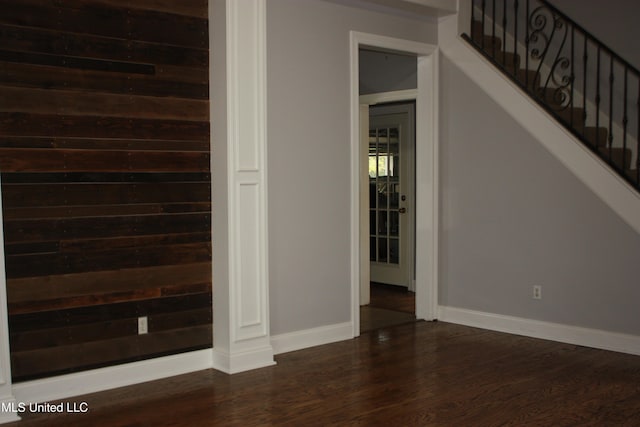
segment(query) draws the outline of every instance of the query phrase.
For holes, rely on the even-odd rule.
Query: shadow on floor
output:
[[[412,322],[416,321],[415,314],[415,293],[407,291],[406,288],[375,283],[371,283],[371,301],[369,305],[360,307],[360,331],[361,333]]]

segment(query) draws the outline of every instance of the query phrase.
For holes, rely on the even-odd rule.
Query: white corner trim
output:
[[[347,340],[352,338],[352,326],[351,322],[347,322],[325,326],[272,336],[271,341],[275,354],[279,354],[303,349],[330,343]]]
[[[606,350],[636,355],[640,355],[640,336],[618,333],[614,332],[522,318],[452,307],[439,306],[439,320],[446,322],[519,335]]]
[[[17,402],[31,403],[52,401],[111,389],[212,368],[212,349],[205,349],[196,351],[103,368],[54,377],[13,384],[13,392]]]

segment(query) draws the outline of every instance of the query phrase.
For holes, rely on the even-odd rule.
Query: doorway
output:
[[[367,106],[361,106],[359,90],[359,49],[365,48],[415,56],[417,60],[417,88],[414,92],[416,118],[416,145],[415,152],[416,170],[415,227],[415,257],[420,261],[415,264],[415,311],[417,319],[434,320],[437,315],[438,198],[437,107],[438,103],[437,88],[438,51],[437,46],[429,44],[352,31],[350,35],[351,81],[351,227],[351,305],[352,309],[351,324],[353,337],[360,335],[360,306],[363,299],[362,289],[369,287],[369,253],[362,253],[363,241],[370,239],[369,230],[363,226],[364,218],[368,218],[368,180],[361,172],[367,157],[361,143],[361,113]],[[377,102],[386,102],[411,99],[404,93],[395,93]]]
[[[362,219],[368,223],[369,238],[364,240],[363,251],[369,254],[370,276],[368,299],[361,301],[360,318],[360,332],[364,332],[405,323],[415,321],[414,267],[415,263],[415,123],[415,101],[373,105],[368,110],[368,134],[364,135],[367,152],[367,163],[363,171],[368,181],[368,217]]]

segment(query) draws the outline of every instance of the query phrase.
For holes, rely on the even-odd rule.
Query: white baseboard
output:
[[[13,384],[13,393],[17,402],[31,403],[52,401],[111,389],[206,369],[212,368],[212,349],[205,349],[196,351],[103,368],[66,375]]]
[[[271,342],[275,354],[279,354],[330,343],[351,339],[353,338],[351,321],[343,323],[320,327],[278,335],[271,337]]]
[[[438,310],[439,314],[438,319],[442,321],[474,327],[536,338],[601,349],[631,354],[640,355],[640,336],[619,333],[528,319],[444,306],[440,306]]]
[[[262,361],[266,360],[261,353],[257,355],[252,352],[241,358],[234,357],[234,366],[226,366],[227,356],[210,348],[197,351],[152,359],[54,377],[13,384],[13,392],[16,402],[48,402],[145,382],[212,368],[218,369],[229,373],[234,373],[266,366]],[[343,323],[284,334],[271,337],[273,352],[269,349],[270,365],[273,364],[272,354],[277,354],[353,338],[351,322]],[[18,418],[12,418],[3,422],[18,420]],[[10,417],[16,414],[5,414]]]
[[[21,418],[18,414],[18,408],[17,403],[15,399],[11,397],[7,398],[0,399],[0,424],[2,424],[21,420]]]
[[[244,351],[234,352],[233,355],[225,351],[220,350],[213,348],[213,368],[222,372],[229,374],[233,374],[275,365],[273,358],[274,353],[271,346],[265,346]]]

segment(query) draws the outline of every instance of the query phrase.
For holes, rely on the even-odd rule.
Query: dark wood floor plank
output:
[[[640,357],[533,339],[438,322],[432,323],[421,322],[367,334],[356,339],[279,355],[275,366],[229,376],[220,372],[209,370],[114,390],[68,399],[72,402],[87,401],[91,410],[85,414],[26,414],[20,425],[29,426],[65,425],[73,427],[99,423],[106,426],[119,427],[134,425],[175,426],[212,425],[322,425],[485,426],[509,425],[518,426],[636,426],[640,420]]]
[[[5,206],[14,208],[63,206],[67,207],[78,206],[113,205],[130,204],[128,205],[158,203],[166,204],[177,203],[210,203],[211,195],[210,184],[193,182],[183,183],[169,183],[157,182],[155,183],[93,183],[49,184],[9,184],[3,185],[3,199]]]
[[[0,49],[0,61],[24,64],[44,65],[66,69],[93,70],[109,73],[118,73],[124,75],[140,74],[141,75],[156,75],[155,66],[151,64],[106,60],[89,58],[83,58],[65,55],[55,55],[43,53],[21,52]]]
[[[208,67],[208,50],[174,46],[130,40],[118,39],[85,35],[79,37],[75,34],[57,31],[0,24],[0,46],[10,47],[12,51],[76,57],[87,59],[119,61],[130,63],[143,63],[153,65],[164,64],[193,67]]]
[[[130,119],[113,117],[71,116],[48,114],[6,113],[0,113],[0,134],[8,136],[23,136],[112,138],[153,139],[178,139],[190,141],[203,141],[209,139],[209,123],[205,121]]]
[[[96,171],[78,172],[36,172],[32,173],[24,172],[1,172],[3,184],[30,184],[37,183],[41,184],[56,183],[67,183],[71,184],[76,183],[210,183],[210,172],[100,172]]]
[[[373,282],[370,285],[370,295],[371,299],[370,304],[371,307],[393,310],[411,314],[415,314],[415,292],[409,291],[406,287],[381,284]]]
[[[211,262],[202,263],[126,269],[108,271],[69,274],[44,277],[31,277],[7,280],[8,303],[26,303],[41,300],[50,300],[56,298],[68,298],[90,294],[97,291],[114,293],[126,291],[130,289],[163,288],[174,286],[181,286],[198,285],[211,282]]]
[[[13,25],[31,27],[116,38],[138,40],[181,46],[204,48],[208,47],[207,20],[205,19],[148,10],[132,9],[101,4],[90,0],[64,0],[55,2],[34,0],[3,0],[1,4],[0,22]],[[53,15],[57,19],[50,19]]]
[[[143,140],[127,139],[69,138],[42,137],[32,136],[12,137],[0,136],[0,148],[45,149],[52,148],[65,149],[104,150],[135,151],[163,151],[178,152],[193,151],[210,152],[210,144],[208,140],[203,141],[159,140]]]
[[[207,0],[182,0],[178,2],[174,0],[136,0],[134,3],[129,0],[95,0],[98,2],[113,6],[160,11],[206,19],[208,18],[208,4]]]
[[[148,204],[116,205],[106,205],[57,207],[10,208],[4,209],[2,217],[6,220],[29,219],[60,218],[96,217],[117,216],[144,215],[166,213],[178,213],[211,212],[211,203],[202,203]],[[13,253],[7,250],[6,254]]]
[[[64,251],[43,257],[41,253],[9,255],[6,256],[6,279],[30,277],[38,277],[55,275],[129,268],[198,263],[211,261],[211,248],[209,242],[196,243],[134,247],[130,248],[107,249],[97,249],[71,253]]]
[[[0,85],[0,91],[5,97],[0,105],[0,112],[15,112],[41,114],[49,114],[115,117],[201,121],[209,120],[209,102],[205,100],[200,100],[143,96],[97,93],[47,89],[16,88]]]
[[[141,316],[154,316],[186,311],[205,309],[210,309],[212,305],[211,288],[209,283],[209,290],[203,292],[161,297],[134,301],[126,301],[113,304],[101,304],[56,310],[15,314],[10,314],[9,319],[11,333],[21,333],[26,331],[65,327],[71,325],[91,324],[109,321],[113,319],[130,318]]]
[[[94,172],[205,172],[210,170],[210,154],[205,152],[186,152],[182,153],[170,152],[143,152],[99,150],[32,149],[0,148],[0,168],[6,172],[76,172],[81,171]]]
[[[156,74],[152,76],[140,74],[123,75],[115,73],[87,70],[81,70],[34,64],[19,64],[8,62],[0,62],[0,80],[4,85],[48,89],[56,89],[107,93],[202,99],[208,99],[208,70],[190,67],[158,66],[155,70]]]
[[[202,294],[211,291],[211,283],[204,283],[184,285],[172,285],[161,287],[146,287],[132,288],[122,291],[102,291],[97,290],[86,294],[66,297],[61,295],[50,299],[33,299],[23,302],[12,302],[8,304],[8,310],[10,315],[66,310],[81,307],[89,307],[111,305],[127,302],[135,302],[146,301],[166,297],[179,297],[194,294]],[[174,311],[178,311],[179,307],[174,307]]]
[[[211,233],[207,231],[205,232],[194,232],[178,234],[162,234],[143,236],[123,236],[106,240],[102,239],[64,240],[59,242],[59,251],[66,253],[84,252],[88,251],[129,249],[143,247],[154,247],[170,245],[189,244],[197,243],[204,244],[211,244]]]
[[[178,233],[205,232],[210,230],[210,215],[206,213],[191,213],[187,214],[169,214],[98,218],[92,217],[55,220],[23,220],[5,221],[5,243],[46,241],[72,239],[87,239],[119,237],[124,235],[137,236]]]

